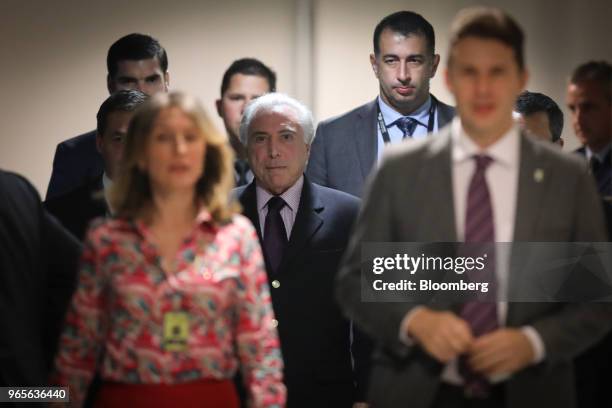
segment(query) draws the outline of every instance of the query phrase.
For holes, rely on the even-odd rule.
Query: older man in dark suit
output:
[[[0,170],[0,387],[46,386],[65,312],[76,282],[77,266],[81,248],[78,242],[52,217],[43,210],[38,194],[29,182],[17,175]]]
[[[351,407],[355,399],[355,387],[351,364],[350,341],[350,324],[341,314],[333,295],[334,282],[338,265],[348,241],[348,234],[358,210],[359,200],[350,195],[311,183],[303,174],[314,132],[311,113],[301,103],[284,95],[272,93],[260,97],[246,107],[241,126],[241,138],[246,147],[248,160],[255,177],[252,183],[236,190],[244,213],[255,225],[262,243],[285,364],[285,379],[288,390],[288,407]]]
[[[435,35],[432,25],[420,15],[409,11],[400,11],[385,17],[375,28],[373,41],[374,53],[370,55],[370,61],[375,75],[379,82],[380,94],[375,100],[338,117],[327,120],[319,124],[313,144],[307,174],[313,182],[361,197],[365,180],[382,154],[384,145],[397,143],[406,138],[420,139],[444,127],[452,118],[455,112],[453,108],[441,102],[429,92],[429,83],[436,73],[440,58],[435,52]]]
[[[341,303],[350,316],[378,341],[379,348],[371,378],[370,399],[375,407],[449,408],[454,407],[527,408],[549,406],[568,408],[575,406],[572,359],[609,330],[612,319],[609,304],[591,304],[552,302],[513,303],[508,296],[525,294],[512,292],[521,269],[516,268],[519,254],[498,257],[491,280],[500,283],[493,292],[494,301],[421,303],[367,303],[361,301],[361,282],[362,244],[370,242],[458,242],[488,244],[499,242],[605,241],[602,210],[593,182],[579,161],[520,133],[512,119],[512,108],[527,79],[523,56],[523,33],[515,21],[499,9],[474,8],[461,11],[452,26],[450,52],[446,76],[448,87],[455,97],[459,118],[432,139],[405,144],[389,151],[370,187],[340,274],[338,294]]]

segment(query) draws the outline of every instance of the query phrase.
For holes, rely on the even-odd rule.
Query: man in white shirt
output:
[[[609,331],[610,310],[607,305],[549,303],[475,302],[429,304],[362,302],[362,244],[376,242],[450,242],[483,243],[506,242],[605,241],[602,213],[593,182],[581,163],[522,135],[512,118],[513,103],[526,84],[528,76],[523,57],[523,32],[512,18],[498,9],[477,7],[461,11],[453,23],[446,78],[447,86],[456,99],[458,116],[450,126],[431,139],[405,144],[389,150],[369,188],[339,277],[338,298],[348,315],[380,344],[371,378],[369,400],[376,407],[410,406],[415,408],[472,407],[574,407],[572,358]],[[508,299],[505,293],[515,277],[509,254],[500,253],[495,261],[496,300]]]

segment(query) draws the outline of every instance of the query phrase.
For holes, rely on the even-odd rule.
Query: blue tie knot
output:
[[[401,117],[388,126],[390,127],[396,125],[403,133],[403,137],[412,136],[416,128],[419,123],[416,119],[409,117]]]

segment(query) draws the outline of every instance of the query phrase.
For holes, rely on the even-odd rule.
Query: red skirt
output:
[[[201,380],[193,382],[177,384],[131,384],[107,382],[103,383],[96,398],[95,408],[117,407],[144,408],[156,407],[215,408],[239,408],[239,400],[233,382],[229,380]]]

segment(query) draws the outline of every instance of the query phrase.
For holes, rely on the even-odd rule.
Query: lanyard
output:
[[[387,144],[391,142],[383,116],[380,107],[379,103],[377,101],[377,118],[378,124],[384,143]],[[437,106],[437,102],[436,98],[432,94],[430,108],[428,114],[428,122],[427,129],[428,133],[433,132],[435,113]]]

